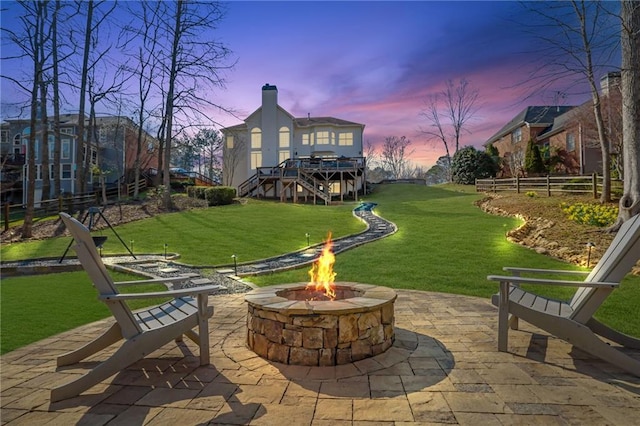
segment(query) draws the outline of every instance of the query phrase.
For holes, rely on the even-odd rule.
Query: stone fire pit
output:
[[[394,303],[397,296],[393,289],[361,283],[338,282],[336,286],[336,300],[330,300],[321,292],[306,289],[307,283],[298,283],[272,286],[253,290],[245,296],[248,306],[247,329],[247,345],[258,355],[269,360],[287,364],[311,366],[328,366],[344,364],[377,355],[387,350],[394,342]]]

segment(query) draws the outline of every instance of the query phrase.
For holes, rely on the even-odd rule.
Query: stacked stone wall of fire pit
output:
[[[391,289],[365,284],[353,283],[341,283],[336,286],[340,293],[349,295],[352,297],[335,300],[301,300],[301,295],[306,292],[306,284],[290,284],[258,289],[247,294],[246,299],[248,303],[247,330],[247,344],[257,355],[272,361],[288,364],[310,366],[328,366],[345,364],[377,355],[387,350],[394,343],[394,304],[397,294]]]

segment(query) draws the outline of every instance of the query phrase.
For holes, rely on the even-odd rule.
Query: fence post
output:
[[[592,188],[594,200],[598,198],[597,183],[597,174],[598,173],[594,172],[592,174]]]
[[[548,174],[546,177],[547,193],[548,197],[552,196],[551,195],[550,178],[550,177]]]
[[[7,201],[4,205],[4,231],[8,231],[9,229],[9,222],[10,224],[9,218],[10,210],[10,206],[8,202]]]
[[[496,192],[496,180],[495,176],[493,177],[492,178],[492,189],[495,194]]]
[[[520,191],[520,180],[519,176],[516,176],[516,191],[519,195]]]

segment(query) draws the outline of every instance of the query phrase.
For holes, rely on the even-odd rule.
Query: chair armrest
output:
[[[504,271],[512,272],[541,273],[554,274],[577,275],[582,276],[586,276],[591,272],[589,271],[561,270],[542,269],[530,268],[508,267],[503,268]]]
[[[123,293],[108,295],[99,295],[98,299],[102,301],[110,301],[127,300],[151,298],[161,298],[172,297],[174,298],[192,295],[204,294],[223,289],[226,287],[219,285],[210,285],[208,286],[200,286],[191,288],[158,292],[136,293]]]
[[[152,279],[140,280],[126,281],[114,282],[114,284],[118,286],[129,285],[154,284],[153,283],[179,282],[183,282],[188,280],[200,276],[196,274],[192,274],[190,275],[179,276],[171,277],[165,277]]]
[[[575,280],[560,280],[542,279],[525,277],[488,275],[487,280],[503,282],[514,284],[526,284],[549,285],[563,286],[584,287],[593,287],[614,288],[619,286],[619,283],[609,282],[573,281]]]

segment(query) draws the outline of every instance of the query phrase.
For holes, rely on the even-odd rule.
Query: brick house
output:
[[[485,142],[484,146],[493,145],[498,151],[503,163],[501,174],[505,176],[523,175],[524,158],[528,141],[532,140],[541,148],[541,152],[548,158],[553,155],[560,161],[551,172],[562,174],[587,174],[601,171],[602,167],[601,151],[593,117],[592,105],[589,101],[579,106],[529,106],[524,109]],[[621,138],[617,129],[621,120],[619,112],[620,96],[620,73],[609,73],[601,78],[601,100],[603,107],[603,116],[610,140],[612,154],[616,155]]]

